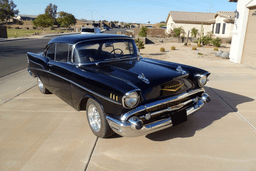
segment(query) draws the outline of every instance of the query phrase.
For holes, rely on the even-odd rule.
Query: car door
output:
[[[54,60],[49,61],[48,63],[49,75],[49,79],[50,85],[52,89],[52,92],[66,102],[72,106],[71,85],[71,80],[73,67],[69,60],[70,60],[71,52],[71,45],[64,43],[55,43],[55,53]]]

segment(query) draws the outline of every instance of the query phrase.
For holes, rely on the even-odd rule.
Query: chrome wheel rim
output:
[[[88,109],[88,114],[89,122],[91,127],[94,131],[99,132],[101,128],[101,122],[100,115],[96,107],[96,106],[91,104]]]
[[[41,92],[43,91],[43,84],[41,80],[40,79],[39,77],[38,79],[38,86]]]

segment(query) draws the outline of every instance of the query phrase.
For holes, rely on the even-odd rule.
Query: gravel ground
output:
[[[215,48],[213,46],[203,47],[197,47],[197,50],[192,50],[192,47],[196,47],[196,44],[193,44],[185,47],[183,43],[163,43],[161,44],[146,44],[144,49],[142,49],[141,48],[140,53],[142,57],[151,58],[162,60],[165,60],[172,56],[173,51],[174,52],[181,52],[190,57],[195,58],[201,58],[212,61],[219,60],[227,60],[229,59],[224,59],[220,57],[216,57],[215,54],[217,51],[212,50]],[[230,45],[228,44],[223,44],[225,45],[217,49],[219,49],[219,51],[227,52],[230,52]],[[162,47],[165,48],[165,52],[160,52],[160,48]],[[176,50],[171,50],[172,45],[176,47]]]

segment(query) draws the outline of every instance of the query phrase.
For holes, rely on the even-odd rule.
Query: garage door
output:
[[[256,69],[256,7],[254,7],[250,9],[249,17],[248,22],[246,34],[243,53],[242,59],[242,63],[246,65],[247,65]]]

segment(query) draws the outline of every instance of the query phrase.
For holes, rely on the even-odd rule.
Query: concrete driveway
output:
[[[178,126],[145,136],[130,138],[116,136],[106,139],[98,139],[91,132],[85,116],[85,112],[78,112],[54,95],[42,95],[36,86],[36,80],[31,77],[24,70],[8,76],[0,78],[0,150],[0,170],[9,171],[28,171],[43,170],[47,171],[66,170],[76,171],[93,170],[176,170],[238,170],[256,170],[256,96],[256,70],[243,65],[233,63],[227,60],[205,57],[195,57],[186,49],[170,51],[172,44],[164,44],[168,53],[158,54],[161,45],[147,45],[144,54],[148,53],[147,48],[158,53],[154,56],[167,60],[195,66],[206,69],[212,73],[206,88],[212,99],[203,109],[189,117],[188,121]]]

